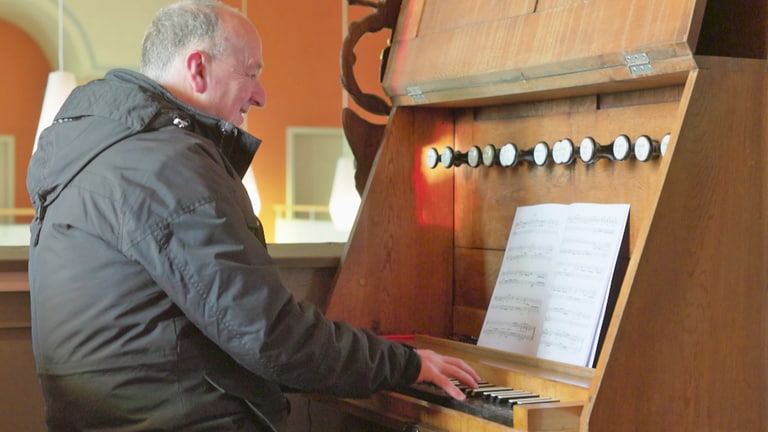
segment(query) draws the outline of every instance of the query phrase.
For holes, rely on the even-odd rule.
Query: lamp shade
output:
[[[329,203],[329,212],[334,226],[337,230],[344,231],[349,231],[353,226],[361,200],[355,187],[354,176],[355,171],[354,166],[354,160],[350,157],[340,157],[337,162]]]
[[[64,102],[76,85],[75,76],[70,72],[60,70],[49,73],[49,74],[38,126],[33,145],[33,152],[36,151],[40,134],[46,128],[51,125],[55,116],[58,112]]]

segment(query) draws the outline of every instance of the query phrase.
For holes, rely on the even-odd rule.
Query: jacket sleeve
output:
[[[292,388],[349,396],[364,396],[379,390],[415,382],[420,369],[419,355],[406,347],[379,337],[365,330],[327,319],[315,306],[306,302],[297,302],[281,282],[277,268],[264,247],[249,230],[257,222],[241,182],[209,150],[191,146],[170,158],[167,165],[146,174],[149,193],[132,205],[128,217],[138,218],[127,231],[130,254],[144,266],[156,282],[203,333],[245,368],[258,375]]]

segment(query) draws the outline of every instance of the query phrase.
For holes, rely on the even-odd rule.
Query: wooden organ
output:
[[[362,204],[326,307],[327,315],[385,334],[415,334],[412,344],[466,359],[487,381],[547,395],[559,401],[514,407],[510,423],[502,424],[414,396],[387,391],[365,400],[324,400],[334,407],[396,430],[507,431],[751,431],[768,430],[768,233],[766,190],[768,96],[766,54],[768,1],[743,5],[724,0],[389,0],[377,4],[377,12],[349,29],[355,41],[365,32],[392,28],[391,46],[386,49],[383,85],[393,104],[386,126],[376,126],[349,112],[344,113],[345,130],[358,162]],[[465,341],[479,335],[516,207],[547,202],[630,203],[628,248],[615,277],[618,295],[595,367],[580,367],[479,347]],[[620,137],[650,137],[644,156],[584,161],[578,157],[559,163],[499,165],[467,164],[429,167],[424,159],[431,148],[467,153],[472,146],[515,144],[522,154],[541,141],[550,145],[567,138],[578,146],[585,137],[604,147]],[[359,91],[350,72],[349,38],[346,43],[345,85],[360,104],[386,114],[389,105]],[[666,136],[664,156],[651,149]]]

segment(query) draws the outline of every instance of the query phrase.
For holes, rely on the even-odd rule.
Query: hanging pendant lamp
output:
[[[58,5],[58,69],[49,73],[38,125],[37,130],[33,144],[33,153],[36,151],[41,131],[51,125],[55,116],[58,112],[64,102],[76,85],[75,75],[70,72],[64,71],[63,66],[63,0],[59,0]]]

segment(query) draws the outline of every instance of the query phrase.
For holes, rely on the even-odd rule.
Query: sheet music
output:
[[[629,208],[628,204],[544,204],[517,208],[498,278],[479,339],[478,345],[584,366],[590,365],[594,357],[612,277],[625,229]]]

